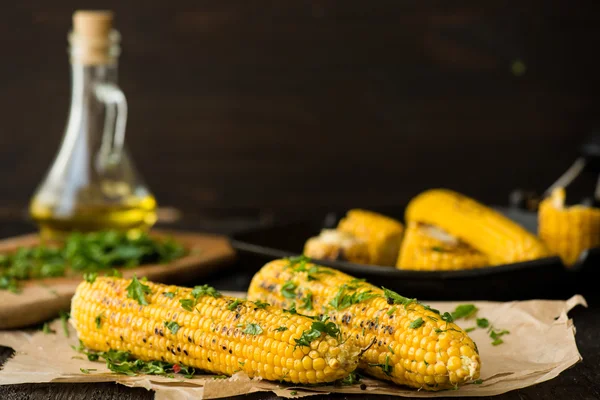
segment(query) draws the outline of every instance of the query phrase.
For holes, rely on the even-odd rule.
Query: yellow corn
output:
[[[426,390],[438,390],[451,388],[469,381],[478,379],[480,371],[480,358],[475,344],[462,329],[453,323],[444,321],[438,312],[409,299],[398,296],[396,302],[390,301],[381,289],[333,269],[312,264],[301,258],[288,260],[276,260],[265,265],[253,278],[248,293],[249,299],[267,301],[280,307],[289,308],[294,304],[299,313],[315,316],[325,314],[339,324],[344,338],[355,338],[361,347],[368,348],[360,357],[360,368],[370,375],[399,384]]]
[[[439,189],[433,189],[416,196],[409,204],[405,214],[406,220],[434,225],[465,242],[482,253],[488,256],[491,264],[503,264],[531,260],[548,256],[549,252],[541,240],[501,214],[468,197],[449,190]]]
[[[538,233],[550,250],[558,254],[566,265],[573,265],[577,260],[581,252],[590,248],[600,246],[600,209],[581,205],[565,207],[565,198],[566,194],[563,188],[553,189],[552,195],[542,201],[539,208],[539,224]]]
[[[365,241],[368,245],[370,260],[373,265],[393,266],[398,256],[403,230],[403,225],[399,222],[393,219],[374,212],[358,209],[353,209],[348,212],[345,218],[340,221],[337,228],[339,231],[351,234]]]
[[[216,297],[203,295],[194,300],[190,289],[147,282],[150,292],[146,294],[147,306],[127,297],[127,288],[132,280],[98,277],[94,283],[82,282],[78,287],[72,301],[71,320],[83,344],[88,348],[99,351],[117,350],[130,352],[134,356],[145,361],[158,360],[190,366],[214,373],[230,375],[241,370],[252,377],[306,384],[330,382],[346,377],[357,366],[359,348],[352,342],[342,343],[336,338],[322,333],[308,345],[296,345],[296,340],[311,329],[312,320],[304,316],[292,315],[272,306],[261,307],[254,303],[220,295]],[[196,302],[193,311],[186,311],[179,302],[185,298]],[[165,322],[176,322],[180,328],[175,333],[166,327]],[[173,293],[172,297],[164,293]],[[100,318],[99,325],[95,318]]]
[[[396,268],[408,270],[457,270],[477,268],[489,265],[487,257],[478,251],[453,237],[437,227],[409,221],[402,244]]]
[[[306,243],[304,249],[304,254],[308,257],[315,259],[341,260],[364,264],[369,264],[371,263],[366,242],[347,233],[331,229],[321,231],[319,236],[309,238]]]

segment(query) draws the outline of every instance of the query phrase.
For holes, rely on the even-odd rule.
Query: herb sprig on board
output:
[[[92,283],[99,272],[104,272],[110,275],[114,267],[132,267],[151,264],[167,263],[185,255],[186,251],[182,245],[170,239],[156,239],[145,233],[135,234],[130,234],[114,231],[103,231],[88,233],[73,233],[69,235],[62,246],[52,246],[40,245],[26,248],[22,247],[11,253],[5,254],[0,254],[0,290],[19,291],[19,281],[31,279],[39,279],[85,273],[87,282]]]

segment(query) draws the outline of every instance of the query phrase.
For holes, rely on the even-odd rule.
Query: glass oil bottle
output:
[[[120,51],[120,35],[112,28],[113,14],[107,11],[77,11],[73,16],[73,30],[69,35],[72,76],[72,91],[70,113],[60,149],[44,180],[38,188],[30,204],[30,215],[39,227],[43,239],[56,239],[71,231],[91,231],[113,229],[124,231],[147,230],[156,222],[156,201],[137,173],[125,148],[124,142],[127,114],[127,104],[124,94],[117,85],[117,62]]]

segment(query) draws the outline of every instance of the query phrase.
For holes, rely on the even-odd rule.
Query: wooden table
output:
[[[574,319],[577,330],[576,339],[583,361],[554,379],[535,386],[493,397],[499,400],[533,400],[537,399],[600,400],[600,294],[584,293],[590,308],[576,307],[569,315]],[[58,383],[54,384],[28,384],[0,386],[0,400],[25,399],[76,399],[85,398],[103,400],[153,399],[154,394],[141,388],[130,388],[112,383],[95,383],[75,384]],[[244,291],[248,287],[251,271],[257,267],[242,258],[230,268],[222,270],[203,282],[224,290]],[[0,229],[0,233],[18,234],[27,232],[29,228],[22,224],[4,225]],[[238,397],[249,400],[277,398],[273,393],[256,393]],[[336,395],[319,395],[310,399],[358,399],[366,396]],[[11,354],[12,350],[0,346],[0,366]],[[394,396],[376,396],[377,399],[386,400]],[[240,226],[241,230],[246,226]],[[189,282],[195,284],[201,282]]]

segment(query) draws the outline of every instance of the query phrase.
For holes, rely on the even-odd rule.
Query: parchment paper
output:
[[[533,385],[553,378],[582,359],[576,346],[574,325],[567,315],[568,311],[577,305],[587,306],[583,296],[577,295],[566,301],[537,300],[504,303],[472,301],[479,309],[477,316],[488,318],[493,327],[510,330],[510,334],[503,336],[504,343],[493,347],[486,329],[477,329],[469,334],[477,343],[482,362],[481,378],[484,383],[466,385],[455,391],[430,392],[418,391],[367,378],[360,380],[367,387],[362,391],[359,384],[352,386],[328,386],[305,388],[257,379],[252,380],[240,373],[228,379],[216,379],[210,375],[198,376],[191,379],[154,376],[138,376],[132,377],[110,373],[103,362],[91,362],[74,351],[69,345],[78,345],[76,334],[71,327],[70,338],[65,337],[60,321],[54,321],[51,325],[56,334],[45,334],[40,331],[0,331],[0,344],[11,347],[16,351],[15,357],[8,360],[0,374],[0,384],[12,384],[46,382],[100,382],[111,381],[134,387],[142,387],[156,391],[156,399],[208,399],[238,395],[261,391],[271,391],[282,397],[299,397],[319,393],[329,393],[390,394],[399,396],[430,397],[490,396]],[[442,311],[453,311],[456,305],[468,302],[430,302],[431,306]],[[461,319],[456,322],[464,329],[475,325],[475,321]],[[98,370],[86,375],[81,372],[80,368]]]

